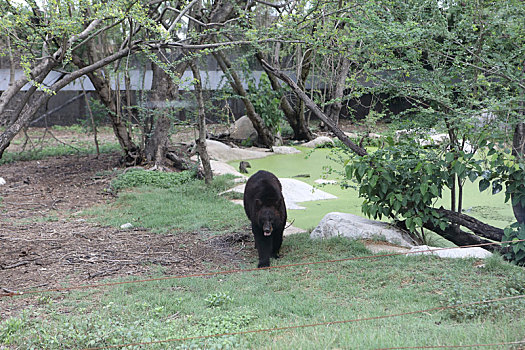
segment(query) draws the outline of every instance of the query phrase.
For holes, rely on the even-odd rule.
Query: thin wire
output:
[[[393,253],[377,255],[357,257],[310,262],[298,263],[260,268],[244,269],[238,269],[205,273],[163,277],[129,281],[111,282],[99,284],[85,285],[46,289],[42,290],[36,290],[23,292],[19,291],[13,291],[6,293],[0,293],[0,298],[5,297],[11,297],[19,295],[29,295],[33,294],[76,290],[97,288],[111,286],[159,281],[197,277],[204,277],[254,271],[276,269],[321,264],[341,262],[357,260],[370,259],[412,254],[419,254],[427,252],[434,252],[453,249],[464,248],[479,247],[500,244],[521,242],[525,239],[509,241],[484,243],[472,245],[468,245],[456,247],[440,248],[424,250],[404,252]]]
[[[433,311],[437,311],[475,305],[484,304],[501,301],[505,301],[519,299],[525,297],[525,295],[517,295],[519,296],[504,297],[495,299],[479,301],[468,303],[447,306],[437,307],[423,310],[413,311],[395,314],[369,317],[365,318],[346,320],[333,321],[311,324],[271,328],[256,330],[251,330],[235,332],[213,334],[211,335],[197,336],[181,338],[177,338],[161,340],[145,342],[139,342],[90,348],[86,348],[82,350],[96,350],[120,348],[130,346],[134,346],[160,344],[164,343],[185,341],[201,339],[205,339],[224,336],[243,335],[248,334],[269,332],[305,328],[349,323],[390,318],[421,313],[428,313]]]
[[[525,340],[521,340],[523,341],[505,342],[500,343],[482,344],[457,345],[447,345],[425,346],[404,347],[400,347],[380,348],[375,350],[386,350],[409,349],[426,349],[449,348],[461,348],[482,347],[497,346],[512,345],[516,345],[525,344]]]

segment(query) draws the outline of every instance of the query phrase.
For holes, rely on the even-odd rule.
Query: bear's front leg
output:
[[[273,238],[272,247],[272,252],[271,256],[276,259],[280,258],[279,253],[283,240],[283,235],[282,231],[277,231],[272,234],[272,240]]]
[[[266,267],[270,267],[270,258],[272,251],[272,241],[271,236],[267,237],[261,232],[257,232],[259,233],[254,233],[255,244],[258,252],[259,258],[258,268]]]

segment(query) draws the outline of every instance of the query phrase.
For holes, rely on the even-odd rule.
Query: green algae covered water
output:
[[[307,209],[301,210],[288,210],[289,221],[294,220],[294,226],[307,230],[314,228],[326,213],[337,211],[363,216],[361,209],[363,199],[359,198],[357,189],[349,187],[341,188],[342,178],[341,172],[343,169],[341,161],[336,161],[336,155],[332,149],[326,148],[311,149],[302,147],[296,147],[301,153],[286,155],[273,155],[265,158],[248,160],[252,166],[248,170],[250,175],[259,170],[267,170],[282,178],[293,178],[306,183],[338,197],[337,199],[303,202],[299,204]],[[504,203],[504,190],[496,195],[492,195],[488,189],[480,194],[477,182],[473,183],[467,180],[464,189],[464,199],[463,206],[465,214],[472,216],[488,224],[498,227],[503,228],[515,221],[510,203]],[[449,208],[450,192],[444,192],[444,198],[435,205]],[[314,181],[322,178],[329,180],[337,180],[336,184],[319,185]],[[229,163],[238,169],[239,161]]]

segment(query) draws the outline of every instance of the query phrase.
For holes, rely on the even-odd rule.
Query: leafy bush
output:
[[[280,107],[281,93],[272,89],[269,78],[266,73],[262,73],[258,86],[256,88],[254,79],[248,80],[249,93],[250,99],[256,110],[263,120],[266,126],[271,130],[275,132],[279,132],[281,127],[281,122],[284,118],[284,113]]]
[[[111,182],[111,188],[116,191],[126,188],[144,186],[148,186],[160,188],[168,188],[186,183],[187,182],[194,178],[194,172],[190,171],[185,171],[178,173],[175,172],[171,173],[151,171],[141,170],[134,170],[123,173]]]
[[[456,176],[460,181],[464,181],[468,178],[472,181],[476,180],[481,170],[480,161],[474,159],[473,155],[462,151],[444,154],[435,150],[423,148],[414,141],[409,140],[403,143],[395,144],[392,138],[387,138],[388,146],[364,157],[355,158],[351,164],[349,160],[345,165],[346,178],[355,179],[359,185],[359,195],[365,199],[362,209],[365,214],[375,219],[384,216],[391,217],[398,220],[405,220],[407,228],[413,231],[427,223],[431,224],[444,230],[448,226],[448,222],[441,218],[440,214],[432,208],[435,201],[442,197],[443,189],[452,187]]]
[[[507,243],[503,245],[510,247],[509,251],[505,253],[504,257],[509,260],[519,265],[525,265],[525,241],[520,241],[525,239],[525,224],[519,224],[517,221],[504,230],[502,241],[515,241],[517,242]]]

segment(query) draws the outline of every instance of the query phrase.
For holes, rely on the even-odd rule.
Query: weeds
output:
[[[506,301],[465,305],[480,301],[484,301],[516,296],[521,295],[525,293],[525,274],[511,276],[499,287],[482,287],[467,291],[465,290],[465,286],[456,284],[450,290],[448,288],[442,303],[449,306],[458,305],[456,308],[447,309],[447,317],[458,322],[466,322],[471,320],[480,319],[496,318],[502,315],[522,315],[525,311],[525,300],[521,299]]]
[[[217,292],[219,293],[210,294],[205,300],[208,307],[217,307],[224,306],[224,305],[233,301],[233,298],[228,294],[230,293],[222,292]]]

